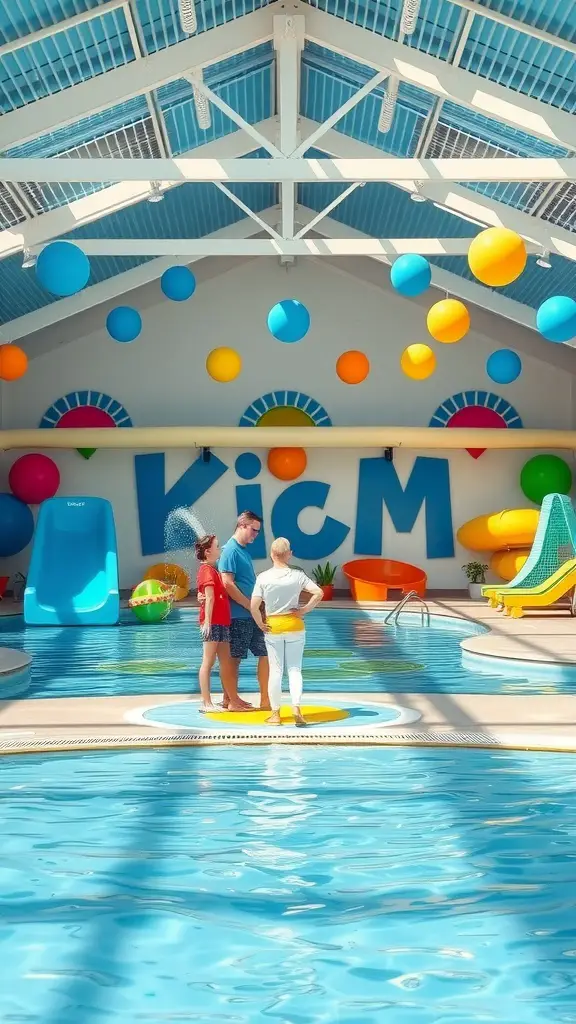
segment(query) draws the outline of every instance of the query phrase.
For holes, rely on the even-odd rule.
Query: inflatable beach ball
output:
[[[536,317],[537,330],[549,341],[559,343],[564,343],[576,338],[576,301],[570,297],[558,295],[547,299],[538,309]]]
[[[56,241],[49,244],[42,249],[37,258],[35,268],[36,277],[41,285],[52,294],[62,297],[70,296],[80,291],[87,285],[90,275],[90,262],[85,253],[75,244],[65,241]]]
[[[403,373],[412,380],[423,380],[431,376],[436,367],[436,357],[430,346],[418,343],[407,347],[402,354],[400,362]]]
[[[474,276],[482,283],[490,287],[503,287],[515,281],[525,269],[527,258],[527,253],[524,241],[517,233],[506,228],[492,227],[480,232],[473,240],[468,250],[468,265]]]
[[[29,453],[17,459],[10,469],[8,478],[11,491],[21,501],[27,504],[38,504],[54,496],[58,490],[60,483],[60,472],[55,462],[47,456],[40,453]]]
[[[428,261],[423,256],[416,254],[404,254],[396,259],[391,267],[390,278],[392,285],[399,294],[408,297],[415,297],[426,291],[431,283],[431,267]]]
[[[34,520],[32,512],[28,505],[12,494],[6,493],[0,493],[0,557],[8,557],[17,554],[27,546],[32,538],[34,530]]]
[[[438,342],[448,344],[457,343],[468,333],[470,326],[470,315],[466,307],[461,301],[454,299],[444,299],[434,304],[430,309],[427,315],[427,328],[430,335]]]

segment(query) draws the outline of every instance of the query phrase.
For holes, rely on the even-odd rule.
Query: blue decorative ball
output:
[[[88,282],[90,275],[90,262],[85,253],[75,244],[65,241],[55,241],[44,247],[38,255],[35,268],[37,278],[40,284],[49,292],[61,297],[71,296],[82,290]]]
[[[186,266],[179,265],[168,268],[161,277],[161,287],[162,291],[167,298],[173,301],[184,301],[190,298],[194,293],[196,289],[196,279],[193,273]]]
[[[520,375],[522,371],[522,362],[517,353],[512,350],[506,349],[501,349],[493,352],[489,357],[486,364],[486,371],[489,378],[494,382],[500,384],[509,384],[516,380]]]
[[[235,471],[239,478],[246,480],[251,480],[257,477],[261,469],[262,464],[260,459],[255,453],[249,452],[245,452],[238,456],[235,462]]]
[[[557,343],[567,342],[576,337],[576,301],[568,296],[557,295],[550,298],[543,302],[537,311],[536,320],[537,329],[547,340]]]
[[[119,306],[111,310],[106,319],[106,327],[109,334],[115,341],[122,343],[129,343],[135,340],[140,334],[142,327],[142,319],[138,311],[132,307],[124,306]]]
[[[10,493],[0,493],[0,557],[9,557],[22,551],[29,543],[32,537],[34,529],[34,519],[30,507]]]
[[[278,340],[285,343],[293,343],[301,341],[309,330],[311,320],[309,310],[296,299],[285,299],[273,306],[268,315],[267,323],[270,333]]]
[[[390,273],[391,282],[396,291],[407,297],[414,297],[424,293],[431,285],[431,267],[428,261],[423,256],[416,254],[404,254],[394,261]]]

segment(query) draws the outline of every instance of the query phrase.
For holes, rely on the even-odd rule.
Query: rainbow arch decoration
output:
[[[69,393],[56,400],[44,414],[39,424],[40,429],[64,428],[84,429],[89,428],[113,428],[132,427],[132,421],[127,411],[119,401],[104,393],[92,390],[84,390]],[[97,449],[91,448],[80,448],[76,450],[86,459],[90,459]]]
[[[299,391],[279,390],[265,394],[253,401],[240,418],[239,427],[272,426],[285,427],[290,426],[331,427],[332,422],[326,410],[318,401]]]
[[[523,423],[516,409],[505,399],[493,393],[482,390],[475,390],[457,393],[446,399],[435,411],[429,423],[429,427],[462,428],[523,429]],[[465,449],[476,460],[484,453],[486,449]]]

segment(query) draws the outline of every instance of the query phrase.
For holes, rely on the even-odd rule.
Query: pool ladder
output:
[[[430,615],[429,608],[426,602],[413,590],[406,594],[394,607],[384,620],[385,624],[392,624],[397,625],[399,615],[409,601],[414,600],[419,601],[421,608],[421,626],[430,626]]]

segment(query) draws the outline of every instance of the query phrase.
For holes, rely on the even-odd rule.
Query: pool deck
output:
[[[328,733],[280,730],[271,734],[253,734],[240,741],[235,734],[233,742],[295,742],[299,743],[362,742],[373,744],[462,745],[576,751],[576,696],[553,693],[554,684],[542,683],[544,694],[533,696],[427,693],[318,694],[317,701],[325,704],[346,698],[359,702],[398,704],[419,713],[420,720],[409,726],[391,726],[360,738],[331,740]],[[164,693],[159,695],[82,698],[0,700],[0,753],[113,746],[214,743],[231,741],[231,735],[197,734],[132,722],[136,713],[143,708],[184,702],[186,697]],[[561,665],[576,667],[576,620],[563,609],[553,609],[546,613],[513,619],[502,616],[483,602],[473,602],[462,594],[428,596],[427,601],[432,614],[462,618],[488,627],[489,632],[463,640],[462,647],[468,654],[524,662],[523,673],[530,678],[530,666]],[[0,602],[0,614],[15,614],[21,610],[16,604]],[[349,600],[335,600],[333,608],[356,607]],[[306,701],[314,702],[314,691],[306,692]],[[377,608],[392,608],[394,602]]]

